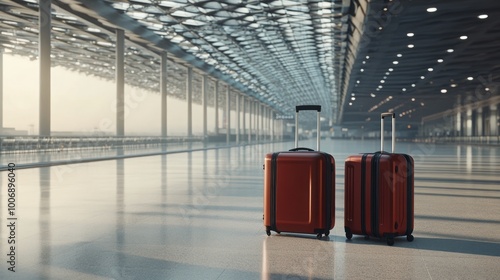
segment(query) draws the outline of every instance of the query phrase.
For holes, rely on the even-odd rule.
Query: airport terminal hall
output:
[[[199,280],[345,280],[358,279],[487,280],[500,279],[500,20],[500,2],[488,0],[142,0],[0,0],[0,279],[11,280]]]

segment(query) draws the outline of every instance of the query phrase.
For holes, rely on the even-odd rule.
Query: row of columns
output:
[[[477,136],[500,136],[500,99],[497,95],[488,99],[480,100],[479,99],[475,102],[470,102],[466,104],[462,104],[462,99],[458,95],[455,110],[446,111],[435,115],[430,119],[422,121],[422,132],[421,136],[443,136],[460,137],[464,136],[468,137]]]
[[[39,135],[49,136],[51,131],[51,123],[50,119],[51,111],[51,89],[50,85],[51,77],[51,0],[39,0],[39,7],[39,88],[40,92],[39,113]],[[242,135],[247,135],[247,141],[252,141],[252,133],[257,141],[269,136],[270,140],[282,138],[283,126],[283,121],[275,118],[272,109],[249,99],[236,92],[236,121],[235,128],[236,142],[242,141]],[[116,91],[116,136],[125,136],[125,54],[125,32],[120,29],[116,29],[116,61],[115,65]],[[161,58],[160,83],[161,105],[161,135],[167,137],[167,85],[168,81],[167,68],[167,53],[162,53]],[[187,136],[193,136],[192,124],[193,68],[187,67],[186,90],[187,112]],[[207,75],[203,75],[202,80],[203,136],[208,137],[207,114],[209,79]],[[226,141],[231,142],[231,87],[226,85],[226,102],[224,110],[225,114]],[[215,87],[215,134],[219,135],[219,108],[218,101],[221,84],[216,80]],[[0,83],[0,127],[3,126],[2,112],[3,88]],[[2,70],[2,54],[0,51],[0,81],[3,81]],[[250,118],[248,122],[250,127],[246,128],[246,121],[247,112]],[[242,122],[243,128],[239,127]]]
[[[475,108],[477,109],[468,108],[463,112],[458,112],[454,118],[455,130],[455,136],[495,136],[499,135],[499,115],[498,110],[499,104],[491,104],[485,107]]]

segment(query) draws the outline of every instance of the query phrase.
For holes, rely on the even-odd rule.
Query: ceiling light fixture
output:
[[[447,90],[445,89],[441,89],[441,93],[447,93]]]
[[[468,39],[468,36],[463,35],[463,36],[458,37],[462,40],[464,40]]]
[[[408,38],[409,37],[413,37],[414,35],[414,33],[407,33]]]
[[[450,53],[454,52],[454,50],[452,49],[448,49],[447,52]]]
[[[471,81],[475,78],[472,77],[467,77],[467,80]]]
[[[488,18],[488,15],[486,14],[481,14],[483,15],[479,15],[478,18],[480,19],[484,19]]]
[[[445,60],[441,59],[438,59],[437,62],[439,63],[441,63]]]
[[[408,48],[414,48],[414,44],[410,44],[409,43]]]
[[[427,9],[427,12],[432,13],[437,11],[437,8],[433,7],[431,7]]]

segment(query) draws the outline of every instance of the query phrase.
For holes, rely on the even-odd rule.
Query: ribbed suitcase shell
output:
[[[344,222],[346,237],[350,240],[353,234],[386,238],[389,245],[394,245],[394,237],[406,235],[408,241],[413,241],[414,207],[414,162],[412,157],[406,154],[384,153],[378,152],[349,156],[345,162],[345,185]]]
[[[324,233],[327,237],[335,222],[335,162],[333,156],[327,153],[306,151],[270,153],[266,155],[264,167],[265,171],[264,194],[264,223],[268,236],[271,231],[317,234],[318,239]]]

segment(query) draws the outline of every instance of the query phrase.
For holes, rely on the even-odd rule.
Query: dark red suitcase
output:
[[[316,234],[318,238],[329,235],[330,231],[334,227],[335,219],[334,211],[335,207],[335,162],[332,155],[306,148],[297,148],[287,151],[266,154],[264,168],[265,172],[264,187],[264,223],[267,235],[271,235],[271,230],[278,233],[285,232]],[[296,127],[298,123],[297,119],[299,110],[318,110],[318,130],[319,132],[319,118],[321,106],[307,105],[296,107]],[[298,133],[296,128],[296,136],[295,146],[299,145],[297,139]],[[319,150],[319,134],[318,132],[317,148]]]
[[[388,245],[394,245],[394,237],[407,235],[407,241],[413,241],[414,211],[414,161],[410,155],[394,153],[395,135],[395,114],[385,112],[382,116],[381,127],[381,152],[360,154],[349,156],[345,162],[345,187],[344,222],[346,237],[350,240],[354,234],[377,237],[386,239]],[[383,152],[383,124],[384,116],[392,116],[392,153]]]

